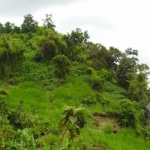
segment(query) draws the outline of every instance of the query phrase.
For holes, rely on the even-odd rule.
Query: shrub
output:
[[[12,111],[10,115],[8,116],[8,120],[9,120],[11,125],[18,129],[30,128],[31,127],[36,124],[38,124],[38,119],[31,114],[26,113],[23,109],[23,101],[20,101],[20,103],[16,109]]]
[[[144,114],[144,110],[142,110],[137,102],[128,100],[129,99],[123,99],[125,100],[121,100],[120,103],[119,119],[119,124],[122,126],[127,127],[131,127],[135,128],[139,125],[141,125],[144,120],[145,115]]]
[[[56,68],[55,72],[58,78],[61,79],[65,79],[66,75],[69,74],[70,70],[70,64],[71,66],[70,61],[65,55],[56,55],[58,56],[54,57],[53,61]]]

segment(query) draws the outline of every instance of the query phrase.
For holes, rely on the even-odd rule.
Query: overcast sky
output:
[[[19,26],[23,21],[24,17],[22,16],[31,13],[34,17],[40,24],[45,17],[45,14],[52,14],[54,23],[58,32],[65,33],[70,32],[78,27],[83,30],[87,30],[90,36],[90,40],[97,43],[100,43],[108,48],[112,46],[116,47],[122,51],[130,47],[139,51],[139,56],[140,62],[148,64],[150,67],[150,0],[0,0],[0,22],[4,24],[7,20]]]

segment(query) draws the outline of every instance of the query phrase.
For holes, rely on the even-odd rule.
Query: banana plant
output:
[[[79,107],[80,108],[76,108],[72,106],[69,106],[65,107],[65,108],[61,114],[62,119],[60,120],[59,125],[60,129],[64,131],[63,132],[59,145],[61,144],[67,131],[69,132],[69,140],[73,140],[77,135],[80,135],[80,129],[84,127],[86,123],[86,121],[85,120],[88,115],[88,113],[85,108]]]

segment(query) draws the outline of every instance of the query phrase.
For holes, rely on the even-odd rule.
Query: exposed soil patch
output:
[[[112,115],[112,116],[101,114],[95,114],[97,115],[93,115],[95,116],[93,121],[93,125],[100,129],[101,130],[107,125],[111,125],[112,127],[112,132],[114,133],[118,132],[119,128],[119,125],[117,124],[117,120],[116,116]]]
[[[93,148],[99,150],[105,150],[107,149],[103,146],[98,144],[93,144]]]

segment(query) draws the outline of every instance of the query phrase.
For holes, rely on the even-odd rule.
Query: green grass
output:
[[[54,94],[54,98],[57,99],[62,98],[60,99],[65,99],[69,100],[72,99],[76,100],[75,99],[79,100],[81,99],[89,96],[90,97],[94,97],[95,95],[95,94],[92,90],[89,85],[82,80],[80,79],[71,79],[73,80],[69,81],[70,82],[60,87],[54,89],[53,94]]]
[[[112,133],[107,134],[102,132],[103,131],[99,131],[96,129],[92,129],[88,127],[86,130],[82,131],[82,137],[84,137],[83,140],[86,143],[88,140],[88,145],[90,145],[90,149],[94,149],[93,145],[102,146],[106,148],[106,150],[149,150],[150,146],[150,142],[140,138],[136,137],[133,130],[129,129],[123,129],[121,130],[117,133],[116,134]]]
[[[74,79],[59,87],[54,87],[53,91],[48,92],[44,88],[39,85],[32,82],[26,82],[22,83],[17,86],[9,86],[5,88],[8,95],[5,96],[6,101],[12,109],[13,108],[17,107],[21,99],[24,101],[23,108],[28,112],[33,112],[37,116],[43,121],[47,121],[51,123],[51,125],[57,128],[60,119],[60,115],[65,105],[72,105],[78,107],[81,105],[82,99],[89,97],[94,99],[96,94],[90,87],[87,83],[80,79]],[[93,150],[102,149],[104,146],[108,150],[149,150],[150,145],[150,141],[144,141],[144,139],[135,137],[134,131],[130,129],[122,129],[115,134],[113,133],[107,133],[94,126],[92,120],[95,118],[91,117],[87,119],[87,126],[81,130],[81,137],[80,135],[81,140],[87,147],[87,149]],[[98,102],[88,105],[83,104],[84,106],[91,114],[95,112],[104,113],[116,111],[117,108],[119,108],[119,101],[122,96],[120,93],[108,92],[99,93],[101,97],[103,101],[110,101],[105,106]]]
[[[50,113],[52,117],[50,119],[51,121],[56,123],[57,124],[58,124],[58,120],[60,120],[60,114],[65,106],[73,106],[80,107],[81,105],[81,101],[85,98],[89,96],[90,98],[95,97],[95,93],[92,90],[89,85],[82,80],[81,79],[77,80],[78,79],[72,79],[70,82],[63,85],[59,87],[55,87],[52,93],[51,91],[51,94],[53,94],[49,96],[51,97],[50,100],[51,100],[50,107]]]
[[[30,82],[26,82],[19,84],[19,86],[11,86],[7,88],[8,96],[6,96],[6,102],[11,106],[9,107],[13,108],[17,107],[21,99],[24,102],[23,107],[27,112],[32,112],[36,115],[39,115],[40,119],[44,120],[49,118],[50,114],[49,113],[50,106],[49,99],[49,94],[45,89],[38,85],[34,83]]]
[[[58,120],[60,119],[60,114],[63,109],[66,105],[72,105],[78,107],[81,105],[81,100],[87,97],[90,97],[91,99],[95,97],[95,93],[92,90],[89,85],[82,80],[79,80],[75,79],[70,81],[70,82],[59,87],[55,87],[53,91],[49,92],[48,92],[42,87],[32,82],[26,82],[22,83],[17,86],[13,86],[7,87],[7,90],[6,90],[8,94],[5,98],[10,107],[13,108],[17,107],[21,99],[22,100],[24,101],[23,108],[28,112],[32,112],[36,115],[38,115],[40,119],[58,124]]]

